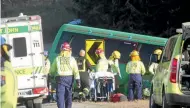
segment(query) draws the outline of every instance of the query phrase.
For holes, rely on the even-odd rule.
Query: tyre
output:
[[[25,104],[26,108],[34,108],[33,100],[29,100],[25,101]]]
[[[156,104],[154,99],[153,96],[154,96],[153,92],[153,88],[152,88],[150,93],[149,104],[149,108],[162,108],[160,106]]]
[[[162,108],[182,108],[180,106],[174,105],[170,105],[168,104],[166,99],[165,92],[163,92],[162,101]]]
[[[42,108],[42,103],[34,103],[34,108]]]

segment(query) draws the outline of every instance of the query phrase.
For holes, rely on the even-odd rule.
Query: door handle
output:
[[[43,75],[42,77],[47,77],[47,75]]]
[[[36,54],[35,53],[31,53],[28,55],[32,56]]]
[[[37,78],[37,76],[33,76],[30,78]]]

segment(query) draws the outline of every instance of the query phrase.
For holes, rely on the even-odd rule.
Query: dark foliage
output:
[[[80,18],[84,19],[84,20],[86,24],[91,26],[104,28],[120,30],[125,31],[138,33],[155,35],[157,36],[168,37],[174,34],[176,29],[181,27],[181,23],[186,21],[190,21],[190,14],[188,14],[188,11],[190,6],[188,6],[188,0],[74,0],[75,4],[74,9]]]

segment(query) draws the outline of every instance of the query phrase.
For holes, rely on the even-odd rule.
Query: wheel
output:
[[[42,108],[44,106],[42,104],[43,98],[37,98],[33,100],[33,102],[34,108]]]
[[[149,108],[162,108],[160,106],[156,104],[154,99],[153,96],[154,96],[153,91],[153,87],[151,90],[149,101]]]
[[[34,108],[42,108],[42,103],[34,103]]]
[[[34,108],[33,100],[29,100],[25,101],[25,104],[26,108]]]
[[[166,99],[165,92],[163,92],[162,101],[162,108],[182,108],[180,106],[174,105],[170,105],[168,104]]]

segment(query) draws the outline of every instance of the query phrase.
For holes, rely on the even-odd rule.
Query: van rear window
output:
[[[21,37],[19,38],[15,38],[13,39],[13,43],[14,57],[22,57],[27,56],[27,50],[26,45],[26,41],[25,37]]]

